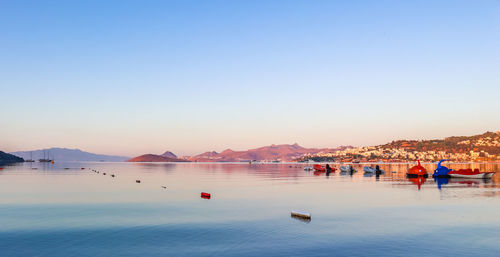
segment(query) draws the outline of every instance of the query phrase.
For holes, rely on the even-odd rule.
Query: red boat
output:
[[[211,194],[210,193],[202,192],[201,194],[201,198],[208,199],[212,198],[211,197]]]
[[[418,177],[422,177],[427,178],[428,176],[428,174],[425,168],[422,166],[421,165],[419,160],[416,161],[418,161],[418,165],[410,168],[407,173],[408,178],[409,177],[414,177],[412,178]]]
[[[479,169],[473,169],[475,170],[469,169],[461,169],[457,170],[453,170],[449,171],[448,175],[451,177],[458,178],[476,178],[480,179],[485,178],[491,178],[495,173],[494,171],[490,172],[480,172]]]
[[[314,170],[318,172],[326,172],[327,170],[326,171],[326,166],[320,165],[321,164],[317,164],[313,165]],[[329,168],[331,168],[331,172],[335,172],[336,168],[332,167]]]

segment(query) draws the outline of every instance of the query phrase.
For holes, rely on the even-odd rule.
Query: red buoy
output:
[[[81,168],[81,170],[84,170],[86,168]]]
[[[201,198],[208,199],[212,198],[211,197],[211,194],[210,193],[202,192],[201,194]]]

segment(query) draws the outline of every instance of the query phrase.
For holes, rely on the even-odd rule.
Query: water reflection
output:
[[[497,256],[500,248],[496,241],[500,236],[500,193],[497,174],[491,180],[406,178],[406,170],[415,164],[378,164],[386,173],[381,175],[365,174],[362,166],[373,166],[377,164],[356,164],[357,173],[338,172],[339,164],[331,165],[338,170],[330,173],[304,171],[305,164],[191,163],[60,163],[51,164],[30,163],[1,166],[0,178],[0,245],[5,256],[74,256],[76,250],[86,256],[164,256],[168,253],[173,256],[331,256],[333,252],[338,256],[407,256],[409,251],[414,256],[470,256],[472,252],[480,256]],[[451,168],[477,167],[483,170],[498,170],[498,164],[450,164]],[[307,211],[314,216],[314,221],[290,218],[290,211],[295,209]],[[213,197],[209,200],[200,197],[201,192],[211,193]],[[437,165],[423,163],[429,173]],[[115,178],[104,174],[117,174]],[[410,223],[408,217],[415,217]]]
[[[427,178],[423,177],[414,177],[412,178],[408,178],[409,181],[418,186],[418,190],[421,190],[421,186],[426,182]]]
[[[295,220],[305,223],[309,223],[312,221],[310,220],[312,219],[303,217],[291,215],[290,217]]]
[[[442,185],[448,184],[449,180],[449,178],[437,177],[435,177],[434,180],[436,182],[438,189],[442,189]]]

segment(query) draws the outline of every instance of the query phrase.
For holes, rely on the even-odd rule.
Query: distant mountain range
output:
[[[131,162],[169,162],[174,161],[207,162],[237,162],[260,161],[290,161],[298,157],[308,154],[313,154],[321,152],[332,152],[350,147],[342,147],[333,149],[325,148],[321,149],[317,148],[305,148],[297,144],[289,145],[291,144],[283,144],[281,145],[273,145],[242,151],[236,151],[229,149],[223,151],[219,153],[214,151],[207,152],[194,156],[181,159],[171,152],[168,151],[161,155],[147,154],[136,157],[129,160]]]
[[[489,132],[479,135],[471,136],[449,137],[444,139],[426,140],[398,140],[383,145],[359,147],[343,146],[336,148],[306,148],[296,144],[289,144],[273,145],[241,151],[236,151],[228,149],[221,152],[211,151],[193,156],[180,158],[171,151],[167,151],[162,154],[144,154],[131,159],[127,157],[94,154],[76,149],[54,148],[30,151],[23,151],[10,153],[27,160],[32,159],[37,160],[45,157],[57,161],[112,161],[119,162],[123,161],[136,162],[237,162],[260,161],[305,161],[309,160],[320,161],[351,161],[355,160],[366,161],[402,161],[419,159],[424,160],[432,160],[447,159],[461,161],[474,160],[472,161],[500,160],[500,132]]]
[[[312,154],[324,151],[332,151],[336,149],[305,148],[295,143],[292,145],[288,144],[272,145],[244,151],[236,151],[228,149],[220,153],[214,152],[208,152],[188,158],[190,161],[199,162],[230,162],[259,161],[290,161],[300,156],[307,154]]]
[[[12,152],[11,154],[22,158],[26,160],[31,159],[38,161],[39,159],[48,158],[57,161],[93,161],[116,162],[120,162],[125,161],[129,159],[129,157],[121,156],[117,156],[97,154],[92,153],[83,151],[78,149],[56,148],[52,148],[48,149],[44,149],[29,151],[22,151]]]
[[[2,151],[0,151],[0,163],[8,163],[19,162],[23,162],[25,161],[21,158],[11,154],[6,153]]]

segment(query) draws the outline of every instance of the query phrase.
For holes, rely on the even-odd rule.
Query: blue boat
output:
[[[438,165],[433,174],[433,177],[438,178],[446,178],[450,177],[449,174],[450,170],[451,171],[453,170],[441,165],[444,161],[447,161],[444,159],[439,161]]]

